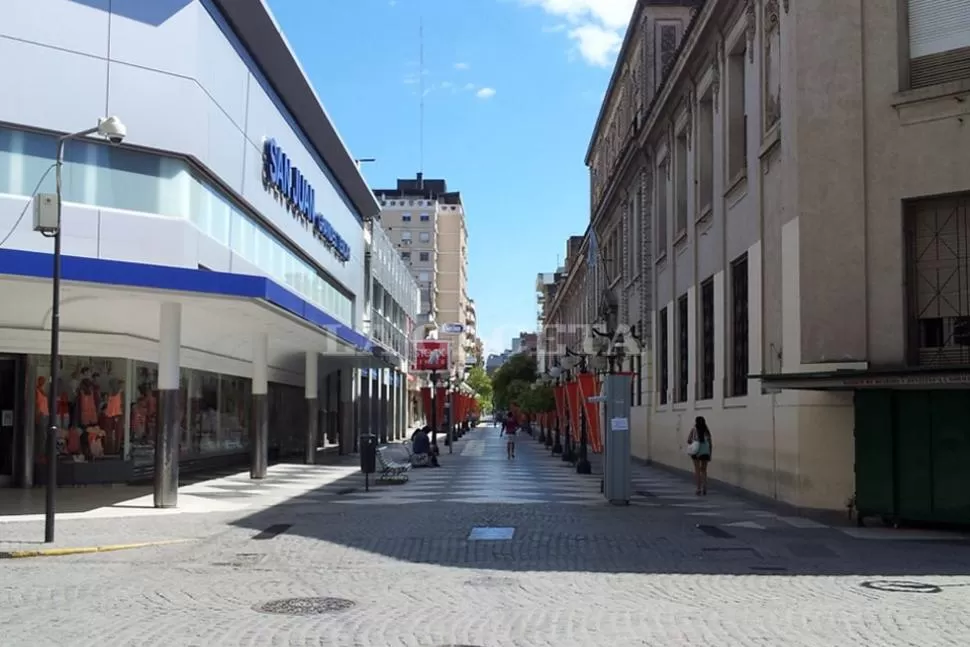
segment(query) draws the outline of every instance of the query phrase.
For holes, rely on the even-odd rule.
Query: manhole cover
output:
[[[311,597],[307,598],[295,598],[276,600],[271,601],[255,606],[255,610],[263,613],[284,615],[307,616],[348,610],[355,606],[355,602],[345,599],[325,597]]]
[[[877,591],[895,593],[935,594],[942,592],[942,588],[937,585],[922,582],[906,581],[880,580],[861,582],[862,587]]]

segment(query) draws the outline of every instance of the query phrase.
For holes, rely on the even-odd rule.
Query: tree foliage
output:
[[[466,375],[465,380],[468,385],[475,393],[482,410],[487,410],[491,407],[493,396],[493,388],[492,381],[486,373],[482,366],[476,365],[470,369]]]
[[[519,385],[512,388],[514,383],[519,382],[531,387],[537,377],[537,365],[535,357],[528,354],[518,354],[512,356],[492,374],[493,401],[496,407],[502,409],[508,409],[513,401],[513,390],[516,395],[521,395],[523,386]]]

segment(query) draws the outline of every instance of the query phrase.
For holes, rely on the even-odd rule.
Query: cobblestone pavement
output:
[[[878,541],[851,537],[842,529],[779,514],[717,492],[699,500],[686,480],[650,468],[636,469],[637,496],[628,508],[594,502],[600,478],[580,476],[531,439],[520,443],[517,459],[509,461],[495,429],[476,429],[442,457],[442,468],[416,471],[408,485],[378,487],[362,498],[358,475],[258,511],[169,516],[170,525],[189,524],[201,539],[194,543],[121,553],[0,562],[0,617],[3,646],[301,646],[505,646],[686,645],[758,647],[966,645],[970,622],[970,546],[961,541]],[[274,609],[311,615],[286,615],[258,610],[263,603],[292,598],[334,598],[353,605],[303,603]],[[122,533],[146,519],[102,519]],[[427,499],[405,495],[412,488]]]

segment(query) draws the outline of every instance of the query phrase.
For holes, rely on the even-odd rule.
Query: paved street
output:
[[[266,487],[233,476],[193,487],[192,511],[170,515],[92,516],[61,521],[61,531],[70,535],[73,524],[119,543],[164,529],[164,537],[194,538],[187,544],[103,554],[0,561],[0,617],[3,647],[60,645],[149,646],[480,646],[703,645],[708,646],[965,645],[970,631],[970,547],[957,536],[829,526],[720,493],[699,499],[686,479],[652,468],[635,469],[636,496],[630,507],[608,506],[599,496],[599,477],[582,477],[531,439],[520,440],[517,459],[508,461],[495,428],[479,428],[442,455],[442,468],[414,471],[408,484],[376,486],[366,493],[359,475],[348,468],[311,468],[278,465]],[[329,598],[261,610],[259,605],[293,598]],[[0,525],[7,535],[34,525],[30,520]],[[247,493],[261,504],[236,505]],[[309,472],[320,486],[306,489]],[[287,493],[259,499],[270,489]]]

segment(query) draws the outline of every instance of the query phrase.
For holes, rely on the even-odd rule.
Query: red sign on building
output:
[[[449,369],[449,351],[450,345],[448,341],[436,340],[420,340],[415,342],[415,355],[412,369],[416,371],[443,371],[447,372]]]

